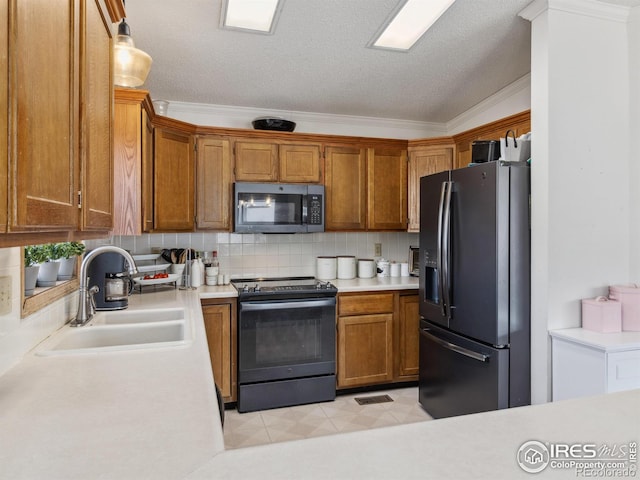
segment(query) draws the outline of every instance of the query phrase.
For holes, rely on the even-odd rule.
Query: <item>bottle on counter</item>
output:
[[[217,251],[213,251],[210,266],[208,267],[207,274],[209,276],[216,276],[220,273],[219,268],[219,260],[217,256]]]
[[[202,264],[200,258],[192,260],[191,267],[191,287],[197,288],[202,285],[202,270],[201,266]]]

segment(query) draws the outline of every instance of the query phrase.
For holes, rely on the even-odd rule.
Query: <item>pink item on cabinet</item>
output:
[[[609,293],[609,298],[620,302],[622,307],[621,311],[622,325],[622,331],[640,331],[640,289],[637,285],[633,284],[631,285],[622,285],[610,286]]]
[[[617,301],[607,299],[606,297],[602,296],[593,299],[582,299],[582,328],[585,329],[605,333],[621,332],[621,303]]]

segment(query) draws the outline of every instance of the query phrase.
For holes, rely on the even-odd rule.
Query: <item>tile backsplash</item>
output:
[[[185,248],[189,247],[198,251],[217,251],[222,271],[231,275],[235,278],[251,277],[302,276],[314,276],[316,272],[316,256],[354,255],[358,258],[374,258],[374,248],[376,243],[382,244],[382,255],[385,259],[400,262],[407,262],[409,245],[418,245],[418,234],[401,232],[379,233],[356,233],[331,232],[307,234],[247,234],[213,233],[157,234],[146,234],[138,236],[116,236],[103,240],[86,241],[88,249],[105,244],[113,244],[126,249],[135,254],[149,253],[155,248]]]

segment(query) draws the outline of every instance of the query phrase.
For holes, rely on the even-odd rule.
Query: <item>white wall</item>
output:
[[[536,1],[525,10],[525,18],[532,19],[532,67],[531,71],[533,144],[532,150],[532,399],[536,404],[550,400],[550,351],[547,329],[580,327],[580,299],[607,293],[607,286],[630,281],[630,183],[627,179],[630,173],[629,74],[628,38],[626,24],[628,10],[594,2],[575,2],[564,0]]]
[[[630,80],[630,134],[628,138],[630,154],[630,165],[629,186],[631,194],[629,223],[631,230],[630,253],[630,276],[632,280],[640,281],[640,152],[639,140],[640,136],[640,7],[635,7],[631,13],[629,27],[629,43],[630,47],[629,54]]]
[[[531,76],[528,74],[514,82],[447,123],[447,130],[449,135],[457,134],[511,115],[516,114],[531,108]]]

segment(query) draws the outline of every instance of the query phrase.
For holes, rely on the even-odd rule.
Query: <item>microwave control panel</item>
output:
[[[323,223],[322,213],[323,199],[322,195],[316,194],[309,194],[308,199],[308,223],[311,225],[322,225]]]

